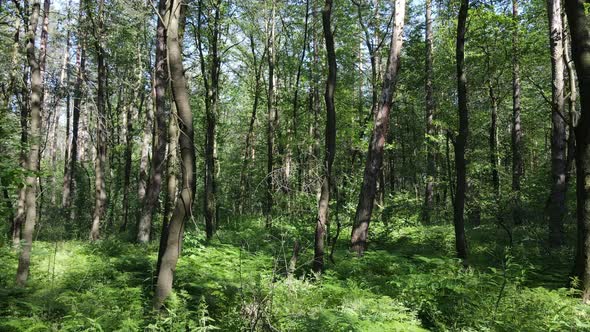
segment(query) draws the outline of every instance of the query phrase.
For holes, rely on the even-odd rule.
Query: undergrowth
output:
[[[358,258],[347,252],[347,238],[342,237],[336,245],[335,262],[329,262],[322,276],[311,274],[312,241],[303,234],[311,234],[309,223],[294,227],[291,222],[276,220],[272,233],[265,231],[263,221],[255,218],[246,218],[221,227],[215,239],[207,243],[198,230],[187,230],[182,255],[176,272],[175,289],[163,313],[155,314],[151,311],[156,244],[146,247],[111,238],[94,244],[74,241],[60,242],[35,242],[31,278],[27,288],[15,288],[13,280],[17,261],[16,254],[5,246],[0,249],[0,331],[362,331],[590,331],[590,309],[580,303],[578,292],[567,287],[567,248],[552,253],[542,250],[541,234],[531,225],[514,230],[515,243],[510,247],[492,222],[469,230],[471,260],[469,269],[454,259],[452,229],[450,225],[420,226],[408,221],[395,225],[377,224],[372,230],[373,244],[364,257]],[[301,241],[302,249],[294,273],[287,273],[294,240]]]

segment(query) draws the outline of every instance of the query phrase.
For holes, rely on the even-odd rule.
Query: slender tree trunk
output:
[[[163,17],[165,20],[166,10],[166,3],[161,0],[158,7],[159,17],[157,24],[156,41],[156,63],[154,84],[155,96],[155,114],[154,143],[152,147],[152,157],[149,183],[147,187],[138,227],[137,241],[140,243],[148,243],[150,236],[153,216],[157,208],[160,194],[163,174],[166,158],[166,150],[168,138],[167,131],[167,122],[170,114],[166,98],[166,90],[169,84],[166,42],[167,26],[168,22],[162,22]]]
[[[269,31],[268,46],[268,64],[269,68],[268,75],[268,96],[267,103],[268,115],[267,138],[267,156],[266,197],[266,209],[265,213],[266,217],[266,227],[268,228],[272,227],[273,194],[274,186],[273,174],[274,170],[274,157],[273,152],[275,143],[274,138],[277,120],[275,106],[275,89],[276,79],[274,71],[276,58],[275,55],[275,4],[274,0],[272,0],[272,5]]]
[[[157,263],[157,267],[156,271],[159,271],[161,266],[162,256],[164,253],[167,245],[170,221],[172,217],[172,213],[177,200],[178,180],[177,173],[178,161],[178,129],[177,113],[175,103],[171,103],[171,114],[168,126],[168,138],[169,136],[167,163],[167,178],[166,176],[167,186],[166,197],[164,211]]]
[[[82,1],[79,8],[80,12],[78,21],[79,29],[77,44],[76,67],[76,81],[74,87],[74,95],[72,121],[72,127],[70,147],[69,158],[67,172],[64,176],[62,200],[62,207],[65,209],[71,209],[72,201],[72,197],[74,193],[76,182],[76,167],[78,160],[78,141],[79,133],[80,111],[82,96],[82,86],[84,78],[86,58],[84,42],[84,36],[81,25],[84,14]]]
[[[145,199],[147,187],[147,182],[149,178],[150,145],[152,140],[153,132],[153,112],[155,101],[155,96],[154,89],[151,89],[150,99],[146,106],[143,127],[143,136],[141,146],[139,166],[138,187],[138,203],[143,204]],[[141,218],[141,213],[138,217]],[[126,225],[122,228],[125,229]]]
[[[434,119],[435,103],[434,99],[433,86],[434,75],[433,70],[433,58],[432,54],[433,44],[433,37],[431,11],[431,0],[426,0],[425,7],[425,19],[426,23],[425,30],[426,52],[425,57],[426,76],[425,80],[426,104],[426,143],[427,165],[427,176],[425,189],[424,204],[423,221],[428,223],[430,220],[430,215],[433,205],[434,187],[436,172],[435,156],[434,127],[433,123]]]
[[[574,273],[581,282],[583,302],[590,303],[590,33],[586,17],[585,2],[581,0],[565,0],[565,6],[571,33],[572,40],[571,44],[573,57],[577,74],[580,94],[581,110],[580,118],[575,130],[576,144],[576,179],[577,201],[577,241]]]
[[[336,116],[334,98],[334,94],[336,86],[337,68],[334,37],[331,25],[331,18],[333,7],[333,0],[326,0],[324,6],[322,13],[322,20],[323,30],[327,54],[328,74],[325,93],[324,97],[326,105],[325,151],[322,183],[320,197],[318,204],[318,214],[316,223],[313,270],[317,273],[322,272],[324,265],[324,243],[326,236],[326,228],[329,222],[328,216],[329,212],[330,188],[332,184],[331,173],[335,154],[336,144]]]
[[[104,0],[100,0],[98,6],[98,21],[97,30],[98,38],[95,44],[97,55],[97,103],[96,144],[95,177],[95,205],[93,215],[93,220],[89,237],[91,242],[99,239],[100,235],[100,227],[103,221],[106,207],[107,196],[106,185],[106,172],[107,144],[106,121],[107,115],[105,107],[106,97],[105,85],[106,75],[105,53],[103,43],[103,28]]]
[[[295,150],[297,165],[297,189],[301,192],[303,179],[303,165],[301,153],[301,148],[298,136],[299,116],[298,118],[299,110],[299,87],[300,85],[302,68],[304,63],[306,52],[308,45],[308,32],[309,10],[310,0],[306,0],[305,11],[305,15],[303,35],[303,43],[302,50],[297,69],[296,79],[293,100],[293,136],[296,142],[295,146]]]
[[[494,191],[495,198],[498,200],[500,195],[500,183],[498,167],[498,100],[492,83],[489,79],[488,84],[489,95],[491,106],[491,122],[489,132],[490,163],[491,168],[492,172],[492,184]]]
[[[261,78],[263,59],[266,52],[266,48],[259,62],[257,58],[255,48],[254,37],[251,33],[249,37],[250,41],[250,45],[253,62],[254,76],[255,80],[254,84],[253,99],[252,111],[249,124],[248,132],[246,138],[245,147],[240,175],[240,193],[238,210],[241,215],[243,213],[243,209],[247,187],[246,183],[247,179],[246,173],[248,170],[248,163],[250,159],[250,152],[252,143],[254,127],[256,121],[256,117],[261,91]]]
[[[375,197],[377,177],[382,165],[385,141],[389,131],[389,115],[393,98],[394,88],[399,64],[399,60],[402,44],[402,40],[405,12],[405,0],[395,0],[395,9],[392,35],[388,59],[382,89],[381,95],[375,115],[375,123],[370,143],[365,167],[363,180],[352,231],[351,244],[353,250],[362,255],[367,248],[367,241],[369,225]]]
[[[456,47],[456,57],[457,79],[459,128],[459,132],[456,138],[455,145],[455,155],[456,185],[454,211],[454,224],[457,255],[465,264],[467,259],[467,247],[464,223],[464,213],[467,185],[466,177],[467,165],[465,155],[469,131],[467,100],[467,82],[465,69],[464,48],[465,44],[466,24],[468,12],[468,0],[461,0],[461,4],[458,17]]]
[[[29,148],[26,166],[27,174],[26,178],[25,209],[25,221],[22,235],[23,239],[16,276],[16,283],[20,286],[24,286],[28,279],[34,228],[37,216],[36,198],[37,192],[37,175],[39,171],[39,157],[40,135],[42,103],[42,79],[39,59],[35,53],[35,32],[37,28],[39,18],[40,6],[39,2],[35,0],[32,7],[27,36],[27,40],[26,53],[31,75],[30,111],[31,115],[29,131]]]
[[[563,52],[564,54],[563,41],[561,6],[560,0],[547,0],[549,23],[550,33],[549,31],[552,69],[552,107],[551,166],[552,182],[549,203],[550,218],[549,223],[549,242],[552,247],[560,246],[564,240],[563,220],[566,210],[565,204],[566,184],[566,143],[565,106],[564,92],[565,88]]]
[[[204,84],[207,95],[205,96],[206,120],[205,157],[204,188],[205,190],[204,200],[205,222],[206,233],[207,239],[211,239],[215,231],[217,224],[217,181],[216,177],[217,161],[217,153],[216,149],[217,139],[217,120],[219,104],[219,88],[220,60],[218,46],[219,41],[220,9],[221,4],[217,1],[212,3],[213,6],[212,22],[210,22],[210,34],[208,37],[209,44],[208,46],[209,68],[207,68],[206,61],[203,53],[201,27],[201,20],[203,3],[199,3],[198,31],[199,43],[199,53]]]
[[[520,189],[521,191],[521,178],[524,170],[523,155],[521,121],[521,91],[519,65],[519,54],[518,29],[519,25],[518,0],[512,0],[513,21],[514,27],[512,38],[512,89],[513,109],[511,135],[512,161],[512,189],[515,195],[514,200],[513,217],[515,225],[522,223]]]
[[[571,49],[570,44],[570,35],[567,26],[567,17],[564,12],[562,16],[563,30],[563,45],[564,51],[563,55],[568,75],[568,86],[569,90],[568,105],[568,116],[569,120],[568,129],[567,146],[566,169],[566,187],[573,172],[575,157],[575,126],[577,122],[577,112],[576,108],[577,100],[577,88],[575,68],[570,53]]]
[[[159,271],[154,297],[154,309],[160,309],[172,290],[173,275],[180,252],[185,220],[192,215],[192,207],[196,183],[194,174],[195,166],[195,159],[193,122],[189,101],[189,97],[183,72],[181,49],[178,30],[181,7],[176,0],[170,0],[169,8],[170,12],[167,37],[168,61],[170,68],[172,87],[172,93],[178,113],[179,133],[179,143],[181,158],[182,188],[169,224],[166,244]]]

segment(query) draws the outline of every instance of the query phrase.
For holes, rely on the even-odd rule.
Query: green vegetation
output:
[[[153,316],[150,302],[153,291],[153,278],[156,248],[130,244],[114,237],[91,244],[77,241],[57,242],[37,242],[33,251],[33,270],[29,288],[14,288],[15,254],[6,249],[1,250],[1,292],[0,331],[132,331],[136,330],[159,331],[229,331],[248,330],[254,327],[284,331],[539,331],[590,330],[590,308],[580,303],[576,290],[568,288],[561,277],[569,272],[569,252],[543,250],[546,232],[534,226],[517,227],[514,233],[515,244],[511,249],[496,225],[488,224],[466,230],[471,242],[472,266],[465,270],[455,258],[451,225],[423,227],[400,219],[390,220],[388,226],[376,225],[371,235],[379,239],[363,258],[357,258],[348,252],[346,238],[340,239],[334,256],[336,264],[328,263],[327,272],[317,279],[311,271],[312,252],[311,229],[303,222],[295,223],[285,220],[277,223],[271,234],[265,233],[263,220],[245,218],[224,224],[210,243],[205,243],[202,233],[193,229],[187,230],[182,255],[177,270],[174,294],[167,303],[165,316]],[[294,277],[286,276],[293,239],[302,238],[302,250]]]

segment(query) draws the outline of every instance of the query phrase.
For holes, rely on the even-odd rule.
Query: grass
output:
[[[168,301],[166,314],[154,315],[150,308],[157,247],[154,243],[146,247],[112,238],[93,244],[78,241],[56,242],[35,242],[31,277],[27,289],[15,288],[13,281],[17,261],[16,254],[6,248],[0,249],[0,331],[233,331],[246,330],[279,331],[590,331],[590,309],[580,303],[577,292],[566,287],[572,254],[571,248],[549,251],[543,249],[545,234],[541,228],[529,225],[514,228],[514,244],[509,248],[504,232],[492,223],[484,221],[482,226],[468,229],[470,267],[466,270],[454,257],[454,240],[451,225],[418,226],[410,223],[385,226],[377,222],[372,226],[371,247],[364,257],[358,259],[348,252],[346,237],[341,238],[336,246],[335,263],[328,262],[326,272],[320,278],[309,271],[313,252],[311,239],[312,225],[306,222],[294,223],[288,220],[277,220],[272,232],[265,231],[262,219],[244,218],[223,225],[211,243],[206,243],[198,231],[188,229],[176,274],[174,296]],[[301,241],[303,248],[294,277],[286,275],[294,240]]]

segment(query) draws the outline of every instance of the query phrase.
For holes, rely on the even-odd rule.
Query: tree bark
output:
[[[329,221],[328,216],[329,212],[330,190],[332,183],[331,175],[336,146],[336,115],[334,99],[334,94],[336,86],[337,72],[337,68],[334,37],[331,25],[331,18],[333,7],[333,0],[326,0],[324,6],[322,13],[322,23],[327,55],[328,73],[324,98],[326,105],[325,151],[324,159],[322,183],[320,197],[318,204],[318,214],[316,222],[313,271],[320,274],[324,266],[324,244],[326,236],[326,228]]]
[[[495,198],[497,201],[500,196],[500,183],[498,167],[498,101],[493,84],[490,79],[488,82],[488,86],[490,102],[491,106],[491,121],[489,133],[490,164],[492,172],[492,184],[494,192]],[[492,75],[489,72],[488,75]]]
[[[574,272],[581,282],[582,296],[584,303],[590,303],[590,33],[585,12],[585,2],[581,0],[565,0],[565,7],[570,28],[572,53],[577,73],[580,96],[581,110],[580,118],[575,128],[576,146],[576,185],[577,207],[577,241]]]
[[[86,57],[82,24],[82,18],[84,15],[83,6],[83,2],[80,2],[78,23],[79,27],[77,42],[76,69],[76,81],[74,87],[74,95],[73,106],[71,139],[68,166],[67,172],[64,176],[62,200],[62,207],[65,209],[71,209],[72,201],[76,183],[76,165],[78,161],[78,144],[79,132],[80,112],[82,97],[82,88],[85,72]]]
[[[147,187],[138,227],[137,241],[140,243],[148,243],[150,236],[153,216],[157,208],[160,194],[163,174],[166,158],[166,150],[168,138],[167,131],[167,122],[170,113],[166,99],[166,92],[168,85],[169,75],[167,59],[166,39],[167,32],[166,28],[168,23],[161,20],[166,18],[166,1],[160,1],[158,6],[159,18],[157,23],[156,42],[156,63],[154,83],[155,97],[155,123],[153,140],[151,165],[149,183]]]
[[[468,0],[461,0],[461,5],[459,11],[457,27],[456,52],[457,84],[458,102],[459,130],[454,146],[455,150],[456,188],[455,194],[454,215],[454,223],[457,257],[462,259],[465,265],[467,258],[467,247],[464,223],[464,213],[467,185],[466,176],[467,178],[467,163],[465,157],[469,129],[467,101],[467,81],[465,69],[465,56],[464,52],[466,28],[466,24],[468,13]]]
[[[104,0],[100,0],[98,4],[98,23],[96,27],[97,31],[97,39],[95,43],[95,47],[97,54],[97,100],[96,105],[97,109],[96,126],[95,186],[95,203],[93,215],[93,219],[89,237],[90,241],[95,241],[99,239],[100,235],[100,227],[103,221],[106,207],[107,196],[106,185],[106,172],[105,174],[107,153],[106,120],[107,116],[105,107],[106,97],[106,91],[105,87],[106,73],[103,28]],[[87,11],[91,17],[91,10]]]
[[[351,247],[357,254],[362,255],[367,247],[368,230],[376,192],[376,187],[377,177],[382,165],[384,145],[389,131],[389,116],[393,97],[394,89],[399,63],[402,41],[405,13],[405,0],[395,0],[395,9],[392,34],[388,59],[382,87],[381,95],[375,115],[375,122],[369,147],[364,173],[363,182],[360,193],[352,232],[351,243]]]
[[[551,171],[552,177],[549,204],[550,219],[549,222],[549,242],[552,247],[556,247],[563,244],[564,238],[563,219],[566,211],[565,203],[566,185],[566,142],[565,109],[564,88],[565,90],[563,51],[563,40],[561,8],[561,2],[558,0],[547,0],[548,15],[549,21],[549,32],[552,72],[552,107],[551,162]]]
[[[433,44],[433,37],[431,11],[431,0],[426,0],[425,7],[425,33],[426,49],[425,58],[426,76],[425,80],[426,106],[426,155],[427,153],[426,181],[424,201],[423,221],[428,223],[430,220],[430,214],[433,206],[434,186],[434,181],[436,174],[434,136],[434,125],[433,125],[435,106],[433,87],[434,74],[433,71],[433,58],[432,54]]]
[[[273,207],[274,175],[274,157],[273,153],[275,140],[274,139],[277,119],[275,105],[275,89],[276,79],[274,71],[276,59],[275,52],[275,2],[272,0],[272,5],[270,23],[270,28],[268,40],[268,68],[268,95],[267,106],[268,114],[267,137],[267,162],[266,191],[266,204],[265,208],[266,222],[266,227],[268,228],[272,227],[272,211]]]
[[[521,89],[518,57],[519,53],[518,32],[519,23],[518,10],[518,0],[512,0],[513,29],[512,42],[512,89],[513,109],[511,135],[512,161],[512,189],[515,195],[514,199],[513,218],[516,225],[522,223],[520,189],[521,191],[521,179],[524,169],[522,150],[521,109]]]
[[[16,277],[16,284],[20,286],[24,286],[28,279],[33,236],[37,215],[36,199],[37,191],[37,177],[39,170],[39,158],[40,136],[42,101],[42,79],[40,67],[40,60],[35,53],[35,36],[39,18],[40,6],[39,1],[34,1],[32,8],[27,36],[26,54],[31,76],[30,87],[30,111],[29,146],[28,157],[26,163],[27,177],[26,175],[25,212],[25,216],[24,227],[22,233],[22,248],[20,253]]]
[[[178,198],[168,229],[166,248],[162,257],[154,297],[154,309],[159,310],[172,290],[173,275],[180,252],[185,220],[192,215],[192,207],[196,185],[194,173],[195,167],[195,158],[193,122],[182,62],[181,48],[178,30],[181,13],[181,6],[179,0],[169,0],[169,19],[167,39],[168,59],[172,89],[172,93],[178,114],[179,132],[179,143],[181,159],[182,189]]]

